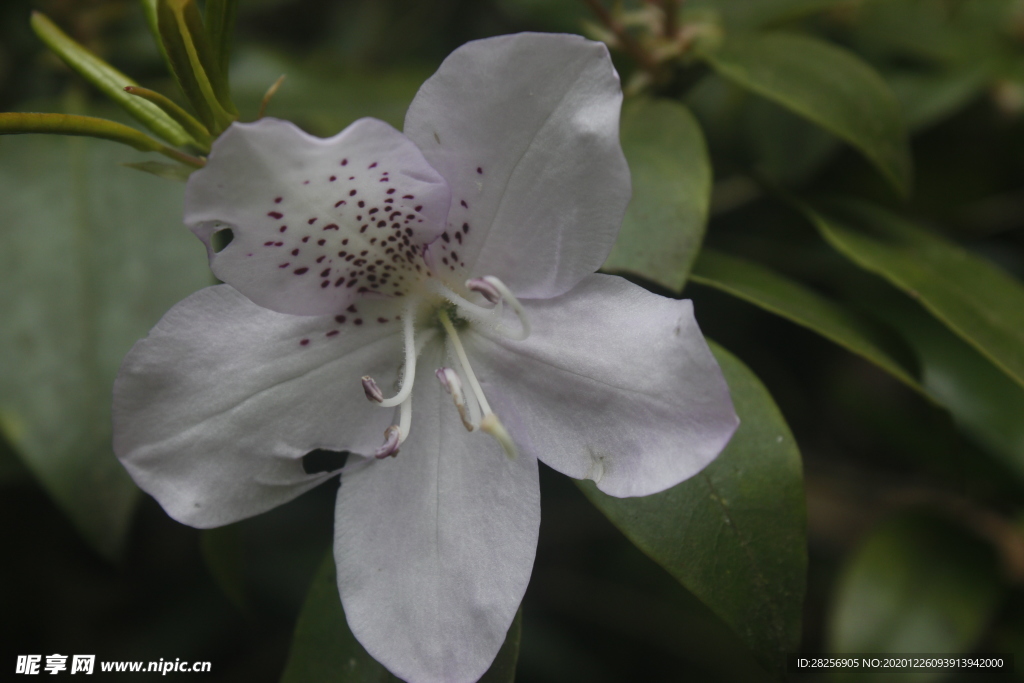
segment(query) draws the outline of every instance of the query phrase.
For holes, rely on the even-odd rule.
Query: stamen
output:
[[[531,327],[525,310],[518,300],[501,280],[494,276],[487,276],[481,279],[493,287],[501,294],[502,298],[510,304],[517,315],[521,325],[521,330],[519,336],[514,339],[520,341],[524,340],[531,334]]]
[[[469,362],[469,360],[461,341],[446,311],[442,309],[438,316],[451,342],[463,371],[467,378],[483,414],[479,428],[496,439],[505,451],[507,456],[511,459],[515,459],[517,455],[515,446],[510,436],[498,417],[493,413]]]
[[[519,317],[522,326],[521,330],[513,330],[500,323],[502,309],[500,305],[495,308],[487,308],[471,302],[455,292],[436,279],[431,278],[426,281],[427,286],[437,294],[447,299],[457,306],[460,315],[473,321],[489,326],[501,335],[517,341],[523,341],[529,334],[531,329],[524,310],[518,301],[498,278],[489,277],[483,279],[493,286],[495,281],[500,287],[496,288],[503,297],[507,296]]]
[[[374,458],[381,459],[396,456],[399,450],[400,441],[400,428],[394,425],[390,425],[385,431],[385,442],[374,454]]]
[[[467,431],[473,432],[476,427],[467,409],[464,393],[462,387],[462,383],[454,369],[443,367],[437,370],[435,374],[444,388],[452,397],[461,419]]]
[[[400,434],[399,439],[399,443],[403,443],[409,435],[411,426],[411,408],[412,400],[410,395],[401,405],[400,409],[399,430]]]
[[[369,376],[363,376],[361,379],[364,392],[368,400],[373,402],[380,403],[384,400],[383,393],[373,378]]]
[[[417,298],[411,298],[407,303],[403,316],[404,343],[405,353],[405,362],[402,380],[402,386],[396,395],[390,398],[384,399],[381,391],[381,399],[374,398],[371,394],[371,390],[367,390],[367,383],[377,386],[374,380],[367,375],[362,378],[363,387],[369,399],[376,402],[382,407],[394,407],[403,403],[411,394],[415,378],[418,350],[415,341],[414,327],[416,307],[419,302]]]
[[[514,442],[504,426],[493,412],[484,416],[480,424],[480,429],[497,440],[504,450],[508,459],[515,460],[518,456],[517,450]]]
[[[477,292],[483,296],[486,301],[493,305],[497,305],[501,300],[502,296],[499,290],[483,278],[475,278],[466,281],[465,285],[471,291]]]

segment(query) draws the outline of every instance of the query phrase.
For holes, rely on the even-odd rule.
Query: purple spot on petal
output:
[[[477,173],[482,175],[483,172],[481,167],[477,167],[476,172],[477,170]]]
[[[271,217],[276,219],[280,219],[283,218],[283,214],[279,212],[275,211],[270,211],[267,215]]]
[[[300,345],[305,346],[309,344],[310,340],[307,338],[308,339],[303,339],[300,341]]]
[[[461,206],[468,209],[468,205],[465,200],[461,200],[460,202]]]
[[[297,275],[302,275],[306,273],[309,269],[306,267],[301,267],[292,272]]]
[[[341,160],[341,166],[346,166],[348,163],[348,159],[346,158]]]
[[[327,332],[325,336],[327,337],[331,337],[335,336],[339,334],[339,330],[332,330],[328,332]]]
[[[283,198],[284,197],[276,197],[273,202],[278,204],[282,202]]]

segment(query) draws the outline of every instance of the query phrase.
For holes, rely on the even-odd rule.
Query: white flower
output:
[[[208,247],[213,272],[228,284],[202,290],[175,306],[127,356],[114,389],[115,452],[137,482],[177,520],[198,527],[224,525],[282,504],[337,473],[305,473],[301,458],[315,448],[351,452],[338,494],[335,539],[338,585],[350,628],[367,650],[399,677],[414,681],[474,681],[488,668],[505,637],[531,575],[539,524],[538,459],[571,477],[592,479],[611,496],[641,496],[664,490],[697,473],[721,451],[738,424],[724,380],[696,325],[690,303],[656,296],[619,278],[594,274],[612,247],[630,194],[629,173],[617,138],[621,88],[604,46],[570,35],[523,34],[473,42],[455,51],[423,86],[408,111],[403,135],[380,121],[363,118],[332,139],[315,139],[286,122],[269,119],[231,127],[215,144],[206,167],[193,174],[187,186],[185,220]],[[219,253],[210,246],[213,233],[230,228],[234,240]]]

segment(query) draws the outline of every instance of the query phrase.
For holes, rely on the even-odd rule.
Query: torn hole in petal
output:
[[[234,238],[234,232],[228,227],[226,226],[217,230],[212,234],[210,243],[211,247],[215,253],[219,253],[229,245]]]
[[[315,449],[302,457],[302,463],[303,471],[307,474],[316,474],[326,472],[332,472],[340,469],[344,467],[351,453],[348,451],[336,451],[325,449]]]

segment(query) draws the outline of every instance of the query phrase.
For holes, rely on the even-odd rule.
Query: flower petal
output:
[[[603,492],[620,497],[650,495],[695,475],[724,449],[738,423],[724,378],[694,319],[691,302],[658,297],[616,276],[592,275],[567,294],[550,300],[524,302],[534,331],[523,343],[468,334],[473,348],[468,352],[481,366],[480,378],[484,390],[522,452],[531,453],[558,471],[576,478],[592,479]]]
[[[185,222],[206,243],[213,273],[258,304],[277,311],[299,315],[326,315],[340,312],[354,300],[369,292],[396,293],[409,283],[409,273],[422,268],[416,255],[444,229],[450,195],[446,182],[430,167],[414,144],[388,124],[374,119],[360,119],[329,140],[310,136],[289,122],[266,118],[253,123],[232,125],[215,143],[207,165],[191,175],[185,193]],[[212,235],[226,228],[232,230],[233,240],[219,252],[213,250]]]
[[[198,527],[218,526],[268,510],[319,484],[331,474],[305,474],[300,458],[316,448],[370,453],[377,447],[390,416],[366,401],[359,377],[367,372],[388,380],[395,378],[402,355],[401,326],[392,320],[393,302],[362,302],[338,318],[288,316],[259,307],[227,285],[203,289],[176,305],[126,356],[114,386],[114,451],[139,486],[155,497],[173,519]]]
[[[525,33],[471,42],[453,52],[421,88],[406,114],[405,133],[422,149],[427,161],[447,179],[453,195],[446,233],[427,250],[434,272],[457,275],[497,275],[520,297],[545,298],[562,294],[601,266],[615,241],[630,195],[629,171],[618,140],[621,85],[604,45],[571,35]]]
[[[388,458],[342,478],[336,513],[335,548],[340,593],[350,629],[370,654],[401,679],[421,683],[454,683],[476,681],[489,667],[504,640],[529,581],[537,544],[540,516],[537,462],[527,454],[511,462],[494,440],[483,434],[466,432],[450,399],[432,375],[437,365],[423,361],[417,380],[410,435],[395,458]]]

